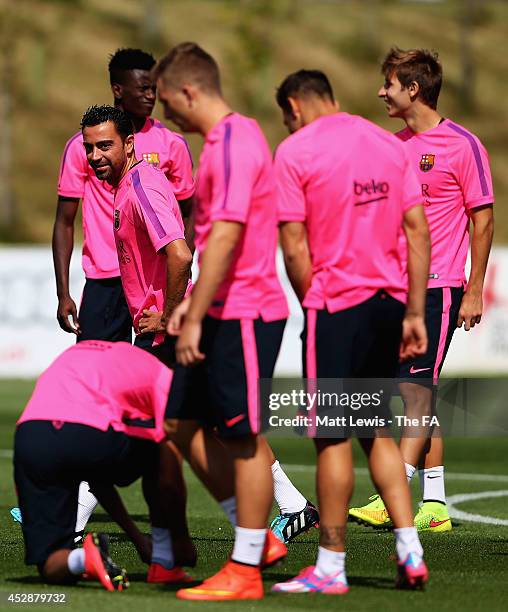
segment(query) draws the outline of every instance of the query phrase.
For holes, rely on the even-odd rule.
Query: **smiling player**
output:
[[[377,94],[385,103],[389,117],[402,119],[407,127],[395,135],[403,142],[420,181],[431,238],[431,257],[425,315],[429,338],[427,353],[403,364],[398,375],[403,381],[400,386],[406,414],[417,419],[435,412],[436,384],[455,330],[463,326],[467,332],[481,322],[483,308],[482,291],[493,234],[493,190],[487,152],[477,137],[460,125],[442,116],[436,109],[442,81],[442,68],[436,54],[423,49],[402,50],[394,47],[387,55],[382,66],[385,82]],[[419,531],[443,532],[451,530],[452,526],[446,505],[444,478],[443,441],[437,428],[404,431],[400,445],[409,482],[418,466],[423,503],[414,519]],[[367,506],[350,509],[350,517],[373,527],[391,526],[391,521],[382,499],[376,495]],[[466,283],[465,266],[469,243],[469,229],[471,222],[474,229],[471,244],[471,270]],[[408,248],[402,239],[401,249],[404,254]]]

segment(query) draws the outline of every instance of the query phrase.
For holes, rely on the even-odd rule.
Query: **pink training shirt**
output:
[[[244,229],[228,272],[217,293],[208,312],[211,316],[222,319],[255,319],[259,317],[268,322],[288,317],[287,302],[276,272],[277,224],[276,200],[271,157],[267,142],[256,121],[236,113],[231,113],[225,117],[207,134],[200,159],[196,182],[195,243],[199,253],[203,253],[214,221],[230,221],[244,224]]]
[[[58,186],[58,196],[73,198],[82,198],[84,235],[82,263],[86,278],[98,279],[119,276],[119,265],[111,227],[112,223],[114,195],[111,187],[106,182],[99,181],[85,157],[81,130],[67,142],[62,158]],[[190,197],[194,191],[194,185],[192,173],[192,159],[186,141],[182,136],[171,131],[156,119],[148,118],[142,130],[135,134],[135,150],[139,158],[163,171],[172,186],[177,199],[182,200]]]
[[[133,437],[146,438],[158,442],[164,438],[163,422],[172,374],[159,360],[145,351],[124,342],[82,341],[64,351],[39,377],[34,391],[17,424],[37,420],[77,423],[105,431],[110,427]]]
[[[281,222],[305,222],[313,268],[312,284],[304,299],[304,307],[315,309],[327,309],[332,313],[352,307],[365,301],[382,288],[402,302],[406,302],[406,288],[398,245],[398,237],[405,211],[422,203],[420,187],[412,170],[404,147],[393,135],[361,117],[341,112],[319,118],[290,136],[280,144],[276,152],[275,165],[279,191],[279,217]]]
[[[459,125],[446,119],[436,127],[423,133],[415,134],[408,127],[395,135],[404,142],[414,169],[420,182],[431,239],[431,258],[428,288],[447,287],[458,287],[465,284],[465,275],[464,271],[469,243],[469,214],[472,209],[494,202],[492,182],[487,152],[477,137]],[[401,249],[405,260],[407,256],[407,245],[405,236],[401,236]]]
[[[139,333],[139,321],[145,309],[161,312],[164,308],[167,282],[167,258],[164,247],[175,240],[184,239],[184,227],[178,203],[164,174],[144,161],[137,163],[122,179],[115,196],[113,226],[122,283],[126,299],[133,321],[135,332]]]

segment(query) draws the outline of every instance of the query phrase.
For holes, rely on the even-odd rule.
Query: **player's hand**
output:
[[[177,362],[184,366],[188,366],[195,365],[203,360],[205,356],[199,349],[199,344],[201,339],[202,329],[201,322],[190,321],[187,319],[183,324],[176,345],[176,354]]]
[[[163,317],[163,312],[156,312],[149,310],[143,310],[143,316],[139,320],[138,326],[141,334],[148,333],[166,333],[166,323]]]
[[[457,327],[460,328],[464,323],[464,329],[468,331],[481,321],[483,307],[482,292],[472,292],[466,291],[463,296],[458,316]]]
[[[173,336],[177,336],[181,334],[180,333],[182,327],[183,321],[188,311],[190,306],[191,300],[190,296],[186,298],[174,309],[167,326],[167,333]]]
[[[77,316],[77,309],[75,303],[70,296],[67,296],[59,299],[57,311],[57,319],[61,328],[68,333],[80,334],[81,332]]]
[[[402,337],[399,355],[400,361],[403,361],[425,354],[427,350],[428,341],[426,328],[424,318],[418,315],[406,314],[403,323]]]

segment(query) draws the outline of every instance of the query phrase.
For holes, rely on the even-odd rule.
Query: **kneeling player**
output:
[[[68,583],[84,576],[98,580],[109,590],[124,590],[128,584],[126,573],[110,559],[105,535],[89,533],[81,550],[74,547],[74,529],[77,510],[79,483],[86,480],[114,519],[121,501],[111,495],[114,485],[127,486],[142,476],[144,496],[149,506],[152,526],[152,562],[171,568],[175,564],[164,502],[160,494],[160,458],[158,442],[164,438],[162,424],[172,372],[151,355],[126,343],[84,341],[62,353],[40,377],[33,394],[18,422],[14,448],[14,468],[21,512],[27,564],[36,564],[44,580],[51,583]],[[122,526],[129,528],[139,552],[146,558],[146,541],[133,528],[124,512],[119,521]],[[187,579],[179,567],[175,571],[175,578]]]

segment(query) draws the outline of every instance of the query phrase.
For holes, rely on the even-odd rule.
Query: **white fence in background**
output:
[[[59,353],[74,342],[74,336],[63,332],[59,327],[55,317],[57,304],[51,251],[50,247],[10,247],[0,247],[0,377],[36,377]],[[461,329],[456,332],[446,363],[445,372],[449,374],[508,373],[508,248],[494,248],[491,257],[485,290],[484,315],[481,325],[468,333]],[[277,366],[277,375],[298,375],[300,371],[301,353],[299,336],[302,328],[302,317],[300,308],[285,276],[282,263],[279,257],[279,269],[290,303],[291,315],[286,328],[283,345]],[[80,258],[76,252],[71,265],[71,294],[78,305],[84,280],[80,265]]]

